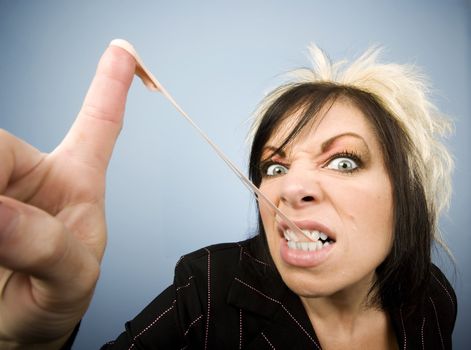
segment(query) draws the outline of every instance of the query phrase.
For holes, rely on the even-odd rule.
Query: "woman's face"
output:
[[[260,212],[271,255],[285,283],[296,293],[305,297],[329,296],[341,292],[355,291],[359,287],[369,288],[374,280],[374,271],[390,252],[393,236],[393,210],[392,187],[383,159],[380,145],[372,128],[361,111],[348,101],[342,100],[334,103],[330,109],[314,121],[312,127],[307,126],[301,133],[285,150],[285,154],[276,154],[270,158],[274,150],[279,146],[291,128],[287,121],[277,129],[265,146],[262,158],[262,170],[263,176],[260,189],[281,211],[304,231],[304,236],[290,231],[286,223],[264,204],[260,202]]]

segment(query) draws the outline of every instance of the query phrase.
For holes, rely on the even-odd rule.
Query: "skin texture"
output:
[[[261,203],[260,211],[271,255],[277,268],[288,287],[299,295],[325,348],[349,344],[348,349],[376,343],[377,348],[390,348],[389,339],[393,338],[387,315],[379,309],[366,307],[367,294],[375,276],[375,269],[389,253],[392,242],[393,211],[392,186],[384,164],[380,146],[373,130],[360,110],[344,99],[336,101],[329,109],[321,111],[320,116],[297,137],[286,149],[284,154],[274,155],[270,160],[275,164],[282,164],[282,168],[275,168],[280,174],[263,178],[260,188],[285,214],[303,229],[317,229],[325,232],[336,241],[326,249],[316,252],[303,252],[288,249],[278,220],[272,211]],[[279,145],[290,130],[289,121],[283,123],[267,143],[263,159],[271,156],[273,148]],[[352,171],[346,171],[341,167],[356,168]],[[305,237],[297,237],[304,242],[309,240]],[[290,121],[297,120],[295,114]],[[376,339],[369,339],[374,335],[376,331]]]
[[[0,349],[59,349],[85,312],[90,302],[99,273],[99,268],[106,243],[106,227],[104,209],[105,178],[107,166],[115,143],[122,126],[125,102],[135,69],[135,60],[129,53],[119,47],[110,47],[104,53],[98,66],[97,71],[76,121],[60,145],[51,154],[45,154],[8,133],[0,130],[0,231]]]

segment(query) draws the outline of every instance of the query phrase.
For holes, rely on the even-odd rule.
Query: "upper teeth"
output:
[[[288,243],[288,247],[292,249],[308,251],[314,251],[319,250],[330,245],[328,240],[328,236],[324,233],[316,230],[302,230],[303,235],[307,237],[309,240],[308,242],[302,241],[294,231],[290,230],[284,231],[284,236]]]
[[[308,238],[312,241],[316,242],[320,239],[324,241],[328,239],[328,237],[325,233],[315,230],[302,230],[302,233]],[[300,241],[299,237],[296,234],[296,233],[291,230],[287,230],[285,231],[284,232],[284,236],[287,241],[292,241],[296,242]]]

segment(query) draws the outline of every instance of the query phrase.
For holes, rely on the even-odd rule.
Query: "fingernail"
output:
[[[18,216],[18,212],[14,209],[10,207],[3,202],[0,201],[0,239],[1,241],[2,234],[8,233],[8,231],[12,229],[16,223]]]

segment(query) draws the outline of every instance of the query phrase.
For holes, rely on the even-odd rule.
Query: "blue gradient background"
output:
[[[372,44],[382,44],[387,48],[383,59],[402,63],[415,62],[422,67],[434,83],[437,106],[456,119],[456,133],[449,143],[456,157],[455,190],[450,213],[441,223],[457,262],[458,272],[455,276],[446,259],[437,257],[436,261],[447,270],[459,296],[459,314],[454,335],[455,349],[469,348],[471,341],[469,326],[471,322],[470,222],[471,192],[469,179],[471,160],[470,154],[471,6],[469,1],[376,1],[195,1],[50,1],[0,0],[0,127],[6,129],[45,151],[50,151],[58,144],[75,118],[102,51],[111,39],[118,37],[126,38],[134,44],[149,67],[194,119],[240,167],[246,168],[247,148],[244,142],[249,116],[262,96],[279,81],[279,74],[292,68],[308,64],[306,46],[314,40],[335,59],[355,56]],[[125,321],[131,318],[172,281],[173,265],[182,254],[212,243],[244,239],[252,233],[255,225],[254,204],[250,195],[213,152],[161,96],[148,92],[137,80],[130,91],[124,129],[118,142],[108,173],[107,212],[109,227],[109,242],[96,294],[80,330],[75,349],[94,349],[121,333]]]

